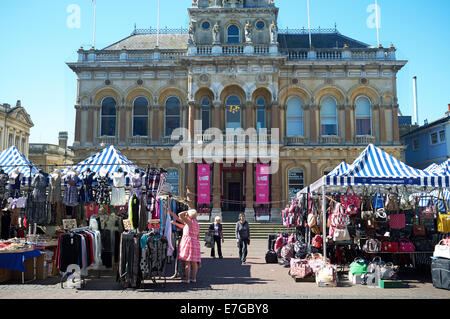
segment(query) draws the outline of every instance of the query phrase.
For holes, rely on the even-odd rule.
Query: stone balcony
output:
[[[116,145],[118,144],[118,139],[117,137],[107,136],[100,136],[102,137],[97,137],[95,140],[96,144],[101,146],[105,146]]]
[[[320,139],[320,143],[323,144],[328,145],[332,145],[336,144],[337,145],[342,143],[343,141],[343,139],[341,137],[337,136],[321,136]]]
[[[295,145],[306,144],[306,142],[307,142],[305,137],[296,136],[292,136],[290,137],[285,137],[284,140],[285,144],[288,145]]]
[[[376,142],[376,138],[373,136],[356,136],[354,140],[355,142],[355,144],[367,145],[371,144],[375,144]]]

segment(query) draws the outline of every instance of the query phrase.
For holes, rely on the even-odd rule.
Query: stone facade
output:
[[[269,141],[273,129],[279,128],[279,139],[270,141],[279,145],[280,169],[270,179],[271,221],[280,220],[280,211],[289,200],[289,188],[307,186],[343,161],[352,162],[369,143],[374,143],[400,159],[403,148],[399,140],[397,90],[396,85],[397,73],[407,62],[395,59],[395,48],[375,48],[342,35],[336,30],[313,30],[311,48],[308,43],[308,34],[303,30],[282,31],[277,28],[278,9],[271,0],[195,1],[188,10],[191,22],[188,30],[163,30],[159,36],[152,30],[135,30],[132,35],[102,50],[78,50],[79,61],[67,64],[78,76],[74,149],[76,162],[113,143],[131,160],[143,168],[148,164],[178,170],[179,195],[187,198],[192,207],[196,207],[196,163],[173,164],[170,151],[176,142],[169,139],[173,125],[187,128],[192,136],[201,132],[195,131],[195,119],[209,122],[207,126],[224,130],[232,125],[229,98],[238,101],[240,126],[244,129],[257,127],[258,123],[267,129]],[[211,193],[213,216],[229,210],[244,210],[253,219],[255,191],[255,163],[246,162],[242,165],[211,165],[212,186]],[[362,122],[358,105],[361,96],[369,103],[368,110]],[[333,103],[332,116],[323,113],[325,103]],[[239,207],[229,206],[235,199],[247,202]],[[288,179],[294,169],[297,177],[295,182]],[[201,138],[203,143],[210,142],[210,137],[204,134]],[[239,189],[241,196],[229,197]],[[361,135],[361,126],[369,130]]]
[[[12,146],[16,146],[21,153],[26,157],[28,156],[28,150],[30,130],[34,125],[29,115],[21,105],[21,101],[17,101],[16,106],[12,107],[8,104],[0,104],[0,152]]]

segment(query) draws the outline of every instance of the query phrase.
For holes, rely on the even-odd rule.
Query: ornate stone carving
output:
[[[213,44],[219,44],[220,42],[220,26],[218,22],[216,22],[214,26],[212,31],[213,33]]]
[[[270,36],[271,41],[269,41],[273,44],[279,43],[278,42],[278,29],[277,25],[274,20],[270,26],[270,30],[271,38]]]
[[[250,21],[247,21],[246,25],[245,26],[245,42],[248,43],[252,43],[252,27]]]

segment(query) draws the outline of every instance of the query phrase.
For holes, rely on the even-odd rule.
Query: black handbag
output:
[[[430,252],[434,250],[434,249],[431,244],[430,240],[426,239],[417,239],[414,241],[414,245],[416,249],[416,251],[426,251]]]
[[[271,250],[267,251],[265,258],[266,263],[278,263],[277,253],[275,251]]]

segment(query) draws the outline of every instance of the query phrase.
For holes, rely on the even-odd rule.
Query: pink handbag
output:
[[[304,278],[310,275],[312,275],[313,271],[307,260],[297,259],[291,258],[290,263],[290,275],[295,277]]]
[[[401,229],[405,228],[406,224],[405,219],[405,214],[400,213],[398,214],[391,214],[389,217],[389,224],[391,229]]]
[[[415,252],[415,248],[412,242],[406,239],[399,239],[399,252]]]
[[[350,215],[354,215],[358,214],[361,202],[361,200],[360,196],[355,195],[354,191],[352,187],[347,188],[347,194],[345,195],[341,195],[340,197],[340,201],[343,207],[344,211],[345,211]],[[353,193],[354,194],[350,196],[349,191],[351,189]]]
[[[350,222],[350,219],[348,214],[344,211],[343,206],[342,204],[338,203],[336,203],[334,210],[331,216],[330,221],[331,226],[342,229],[347,226]]]

